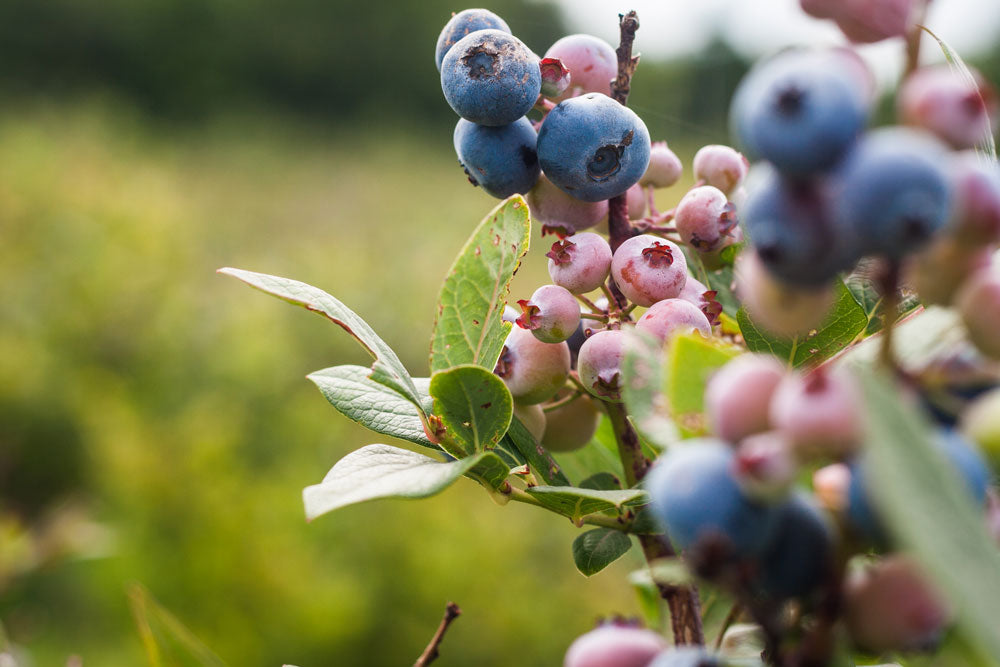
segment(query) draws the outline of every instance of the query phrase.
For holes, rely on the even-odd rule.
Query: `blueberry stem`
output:
[[[584,394],[579,389],[574,387],[574,390],[568,395],[558,400],[542,405],[543,412],[548,413],[564,406],[580,398]]]
[[[885,368],[894,371],[898,370],[893,350],[893,331],[898,315],[899,300],[900,262],[891,258],[887,263],[885,271],[881,277],[881,289],[882,293],[881,312],[883,323],[881,345],[879,355],[880,364]]]
[[[587,319],[596,320],[604,322],[608,322],[609,316],[605,314],[593,313],[581,313],[581,319]]]
[[[914,20],[905,40],[905,64],[902,78],[905,79],[919,67],[919,62],[921,43],[921,38],[924,30],[923,25],[927,12],[931,0],[925,0],[919,3],[914,15]]]
[[[597,313],[604,314],[605,310],[597,306],[597,305],[584,295],[573,295],[586,306],[591,309],[592,312]]]
[[[424,667],[434,661],[439,655],[439,648],[445,633],[451,624],[461,613],[460,607],[453,602],[448,602],[446,608],[444,616],[438,628],[427,647],[414,664],[414,667]]]

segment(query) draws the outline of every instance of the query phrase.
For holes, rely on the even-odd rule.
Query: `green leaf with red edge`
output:
[[[511,325],[502,321],[502,314],[509,292],[510,282],[528,248],[530,235],[530,221],[527,203],[519,194],[501,203],[481,222],[459,254],[449,272],[441,289],[431,346],[430,365],[432,373],[465,364],[475,364],[493,371]]]
[[[777,337],[758,327],[751,319],[745,309],[741,308],[737,315],[737,321],[748,348],[754,352],[771,354],[796,367],[808,364],[818,364],[844,349],[854,341],[868,327],[869,319],[863,307],[841,280],[836,283],[836,299],[833,307],[822,325],[808,335],[789,339]]]
[[[322,315],[342,328],[358,341],[375,359],[369,376],[372,380],[393,390],[408,400],[423,414],[421,398],[410,375],[396,354],[374,331],[362,318],[336,298],[318,288],[292,279],[227,267],[217,270],[222,274],[234,277],[259,290]]]

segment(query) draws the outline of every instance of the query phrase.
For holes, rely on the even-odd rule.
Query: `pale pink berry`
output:
[[[822,506],[831,512],[837,513],[841,512],[847,507],[851,473],[849,466],[844,463],[833,463],[817,469],[813,475],[812,482],[815,495]]]
[[[585,34],[572,34],[564,37],[555,42],[545,53],[545,58],[558,58],[570,73],[570,85],[566,91],[554,99],[557,102],[586,93],[595,92],[610,96],[610,82],[617,77],[617,56],[614,49],[606,42],[599,38]]]
[[[547,343],[558,343],[566,340],[573,334],[580,322],[580,312],[579,303],[569,291],[557,285],[543,285],[534,292],[529,300],[522,300],[518,302],[523,310],[517,321],[517,325],[532,332],[541,341]]]
[[[688,275],[684,288],[678,298],[686,300],[699,308],[713,326],[718,324],[724,307],[717,299],[717,291],[708,289],[705,285],[693,277]]]
[[[539,63],[541,75],[541,94],[549,98],[556,98],[566,91],[571,82],[571,77],[569,69],[565,66],[559,58],[545,57]]]
[[[589,396],[579,395],[568,403],[545,413],[547,428],[541,442],[546,449],[553,452],[566,452],[582,448],[590,442],[597,430],[600,420],[601,411]],[[561,394],[557,394],[554,400],[559,400]]]
[[[856,43],[873,43],[886,39],[905,35],[915,20],[916,0],[841,0],[840,7],[832,18],[847,38]]]
[[[756,325],[776,336],[789,338],[807,333],[820,326],[833,306],[835,299],[834,289],[828,286],[805,288],[788,285],[776,279],[768,273],[755,252],[742,252],[736,262],[736,292],[751,318]]]
[[[800,5],[804,12],[816,18],[825,19],[830,19],[835,17],[838,13],[842,0],[800,0]]]
[[[904,555],[892,555],[864,571],[856,571],[847,577],[844,589],[844,615],[849,633],[857,646],[873,653],[901,650],[931,649],[940,639],[953,614],[944,598],[915,561]]]
[[[784,435],[776,430],[751,435],[740,441],[735,455],[736,480],[747,497],[764,502],[772,502],[786,496],[798,475],[798,464]]]
[[[679,298],[673,298],[660,301],[652,305],[638,320],[635,327],[653,335],[661,341],[666,341],[678,334],[697,331],[706,337],[711,337],[711,325],[705,315],[698,306]]]
[[[590,232],[582,232],[553,243],[548,254],[548,271],[553,283],[563,287],[574,294],[583,294],[599,288],[608,277],[612,261],[612,253],[608,242],[600,235]]]
[[[619,401],[621,397],[621,366],[625,352],[626,336],[623,330],[604,330],[592,334],[581,346],[578,357],[577,366],[580,381],[589,393],[605,400]]]
[[[982,270],[972,275],[956,296],[956,304],[970,339],[983,355],[1000,360],[1000,275],[988,270]]]
[[[637,220],[643,218],[646,213],[647,202],[646,193],[642,186],[638,182],[629,188],[626,192],[626,198],[628,213],[628,217],[633,220]]]
[[[707,252],[717,249],[722,243],[724,238],[730,236],[737,225],[734,205],[730,204],[724,192],[711,185],[706,185],[691,189],[681,200],[676,209],[674,223],[683,241],[700,252]]]
[[[713,186],[729,196],[742,183],[746,176],[749,168],[749,163],[743,155],[731,147],[723,145],[706,145],[698,150],[693,160],[694,179],[702,181],[707,185]]]
[[[990,247],[965,244],[950,236],[942,236],[909,258],[904,274],[904,281],[917,292],[921,301],[925,304],[949,305],[958,291],[969,276],[989,266],[992,251]]]
[[[608,216],[608,201],[586,202],[567,194],[553,184],[542,174],[533,188],[526,194],[532,218],[546,226],[566,230],[569,234],[593,227]]]
[[[508,336],[494,371],[505,383],[516,401],[527,404],[541,403],[551,398],[564,386],[570,372],[570,350],[565,342],[554,344],[540,342],[530,331],[514,326]]]
[[[645,173],[639,181],[639,185],[652,186],[657,189],[667,188],[677,183],[682,174],[683,168],[681,161],[674,152],[670,149],[665,141],[656,141],[651,144],[650,160]]]
[[[638,235],[627,240],[614,252],[611,265],[611,272],[618,287],[629,300],[640,306],[650,306],[658,301],[679,296],[687,280],[687,263],[682,251],[676,244],[652,235]]]
[[[604,625],[577,638],[568,649],[564,659],[563,667],[646,667],[657,654],[669,647],[669,643],[660,635],[650,630],[618,625]]]
[[[770,405],[773,394],[785,374],[785,368],[777,359],[769,355],[755,354],[744,354],[730,361],[713,374],[705,387],[705,408],[714,434],[724,440],[735,443],[752,434],[770,430]]]
[[[859,391],[851,377],[844,372],[828,370],[822,367],[805,374],[787,374],[773,393],[770,409],[770,421],[773,427],[781,431],[799,457],[805,460],[815,458],[843,460],[855,452],[862,437],[862,413],[857,399]]]
[[[990,134],[991,122],[997,119],[998,104],[995,91],[977,71],[971,79],[946,64],[920,68],[907,78],[899,91],[898,100],[899,113],[903,122],[927,129],[957,149],[973,148]]]
[[[973,151],[957,153],[952,159],[949,171],[952,177],[952,187],[954,202],[951,230],[955,237],[964,243],[979,245],[1000,242],[1000,166]]]
[[[532,404],[528,405],[515,402],[513,408],[513,415],[519,419],[535,440],[537,442],[541,442],[544,436],[546,429],[546,414],[540,404]]]

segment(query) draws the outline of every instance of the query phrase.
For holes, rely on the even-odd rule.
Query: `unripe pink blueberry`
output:
[[[687,262],[680,248],[671,242],[649,234],[632,237],[625,241],[614,253],[611,265],[611,272],[618,287],[629,300],[640,306],[650,306],[658,301],[679,296],[684,287],[687,277]]]
[[[545,343],[557,343],[567,340],[573,333],[580,322],[580,310],[578,301],[569,291],[559,285],[543,285],[533,293],[530,300],[522,300],[518,302],[523,310],[517,321],[517,325],[532,332],[536,338]]]
[[[972,275],[959,291],[956,297],[956,304],[966,328],[969,338],[982,354],[993,359],[1000,359],[1000,275],[990,270],[982,270]]]
[[[618,402],[621,398],[621,365],[624,358],[626,342],[626,335],[624,331],[616,329],[599,331],[591,335],[581,346],[577,362],[577,368],[580,380],[587,391],[601,399]]]
[[[628,213],[628,217],[633,220],[641,219],[645,216],[647,203],[646,192],[640,184],[636,183],[629,188],[626,192],[626,200]]]
[[[694,179],[703,181],[707,185],[717,188],[728,196],[742,183],[746,176],[749,168],[749,163],[743,155],[731,147],[723,145],[706,145],[698,150],[693,160]]]
[[[767,431],[770,427],[770,402],[775,391],[785,374],[785,368],[777,359],[769,355],[757,354],[744,354],[726,363],[708,381],[705,392],[705,409],[715,435],[733,444],[752,434]]]
[[[546,57],[540,60],[541,82],[541,94],[549,98],[556,98],[566,91],[571,82],[571,77],[569,69],[565,66],[559,58]]]
[[[893,555],[865,571],[858,571],[847,577],[844,589],[844,611],[848,630],[855,643],[861,648],[876,653],[889,651],[926,649],[935,646],[953,615],[945,599],[931,583],[916,562],[904,555]]]
[[[813,475],[812,482],[814,492],[821,505],[829,511],[835,513],[840,513],[847,507],[851,473],[849,466],[844,463],[835,463],[827,465],[816,470]]]
[[[664,299],[654,304],[641,316],[636,324],[636,328],[647,332],[655,336],[661,341],[667,341],[675,335],[686,332],[697,331],[706,337],[711,337],[711,324],[701,309],[688,301],[678,298]]]
[[[904,36],[915,20],[915,0],[841,0],[840,6],[832,18],[847,38],[856,43],[872,43],[893,37]]]
[[[528,405],[515,402],[513,408],[513,415],[518,418],[525,427],[534,438],[536,442],[541,442],[545,434],[547,421],[545,412],[540,404],[532,404]]]
[[[825,19],[831,19],[836,16],[840,7],[841,0],[800,0],[800,5],[804,12],[816,18]]]
[[[601,412],[590,396],[580,395],[568,403],[545,413],[547,426],[544,437],[541,441],[545,448],[553,452],[564,452],[573,451],[583,447],[591,441],[599,425]],[[558,393],[555,400],[560,400]]]
[[[723,306],[717,299],[717,291],[708,289],[705,285],[693,277],[688,275],[685,286],[678,298],[683,299],[696,306],[703,312],[711,325],[719,324],[720,316],[723,311]]]
[[[669,187],[677,183],[682,174],[683,168],[681,161],[674,152],[670,149],[665,141],[656,141],[651,144],[650,160],[645,173],[638,183],[643,186],[652,186],[657,189]]]
[[[558,58],[570,72],[570,85],[564,93],[553,100],[557,102],[586,93],[593,92],[609,95],[611,80],[617,77],[617,56],[614,49],[606,42],[599,38],[585,34],[572,34],[564,37],[555,42],[545,53],[545,58]]]
[[[563,192],[542,174],[534,187],[526,195],[532,217],[547,226],[566,229],[571,233],[576,232],[593,227],[608,216],[608,201],[586,202]]]
[[[936,239],[909,259],[904,272],[904,282],[915,290],[924,304],[949,305],[957,292],[969,276],[989,266],[993,248],[986,246],[970,245],[957,241],[953,236],[943,236]]]
[[[785,436],[776,430],[760,433],[756,433],[745,438],[738,445],[735,460],[737,482],[747,497],[763,502],[773,502],[786,496],[794,483],[798,472],[797,462]]]
[[[952,188],[954,199],[951,233],[961,242],[975,245],[1000,242],[1000,167],[994,162],[985,158],[973,151],[966,151],[954,155],[951,161]]]
[[[564,386],[570,372],[570,350],[565,342],[554,344],[540,342],[530,331],[514,326],[507,338],[494,372],[504,381],[515,401],[527,404],[541,403],[551,398]]]
[[[736,263],[736,292],[755,324],[776,336],[791,337],[807,333],[820,326],[834,304],[835,296],[832,287],[804,288],[788,285],[771,276],[753,251],[741,253]]]
[[[548,259],[548,272],[553,282],[574,294],[583,294],[599,288],[608,277],[612,261],[612,253],[608,242],[600,235],[590,232],[582,232],[553,243],[550,250],[546,255]]]
[[[772,425],[783,433],[798,456],[803,459],[820,458],[843,460],[855,452],[862,437],[862,414],[857,398],[859,392],[852,379],[846,373],[821,367],[806,374],[793,373],[785,376],[774,392],[770,408],[770,420]]]
[[[669,647],[669,643],[660,635],[650,630],[626,626],[607,624],[578,637],[569,648],[564,659],[563,667],[646,667],[657,654]]]
[[[947,64],[919,68],[905,80],[898,94],[899,113],[903,122],[927,129],[957,149],[972,149],[990,133],[991,122],[996,120],[998,107],[996,93],[984,78],[976,72],[971,80]]]
[[[674,223],[683,241],[700,252],[708,252],[720,246],[724,237],[729,236],[737,224],[734,205],[730,204],[724,192],[709,184],[691,189],[681,200],[676,209]]]

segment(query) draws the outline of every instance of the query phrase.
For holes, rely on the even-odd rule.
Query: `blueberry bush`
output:
[[[219,271],[333,321],[371,354],[371,366],[341,365],[308,376],[338,412],[375,432],[413,445],[370,444],[344,457],[302,495],[310,521],[347,505],[383,498],[424,498],[469,477],[496,503],[521,502],[567,519],[582,530],[569,547],[579,572],[590,577],[638,545],[647,564],[628,578],[643,603],[643,619],[610,618],[593,631],[567,640],[566,667],[753,665],[844,665],[932,659],[939,664],[997,664],[1000,659],[1000,503],[989,461],[1000,457],[1000,275],[992,258],[1000,237],[1000,174],[990,129],[999,109],[992,87],[919,22],[927,4],[919,0],[801,1],[803,11],[835,22],[852,44],[895,39],[908,55],[895,126],[869,128],[876,96],[872,73],[851,48],[788,49],[755,65],[734,93],[730,116],[735,146],[705,145],[693,158],[694,185],[670,211],[656,208],[655,191],[675,185],[684,167],[665,142],[652,142],[643,120],[625,105],[639,59],[631,52],[639,25],[635,11],[621,16],[618,49],[586,34],[564,37],[540,58],[515,37],[505,20],[484,9],[464,10],[447,21],[434,50],[445,100],[458,115],[454,147],[469,182],[502,201],[478,225],[443,280],[425,376],[415,376],[359,314],[327,292],[293,280],[228,267]],[[521,262],[546,262],[552,282],[522,300],[510,295],[511,281]],[[417,665],[432,662],[458,609],[452,605]],[[943,47],[948,66],[920,66],[921,41]],[[533,222],[552,238],[541,253],[528,254]]]

